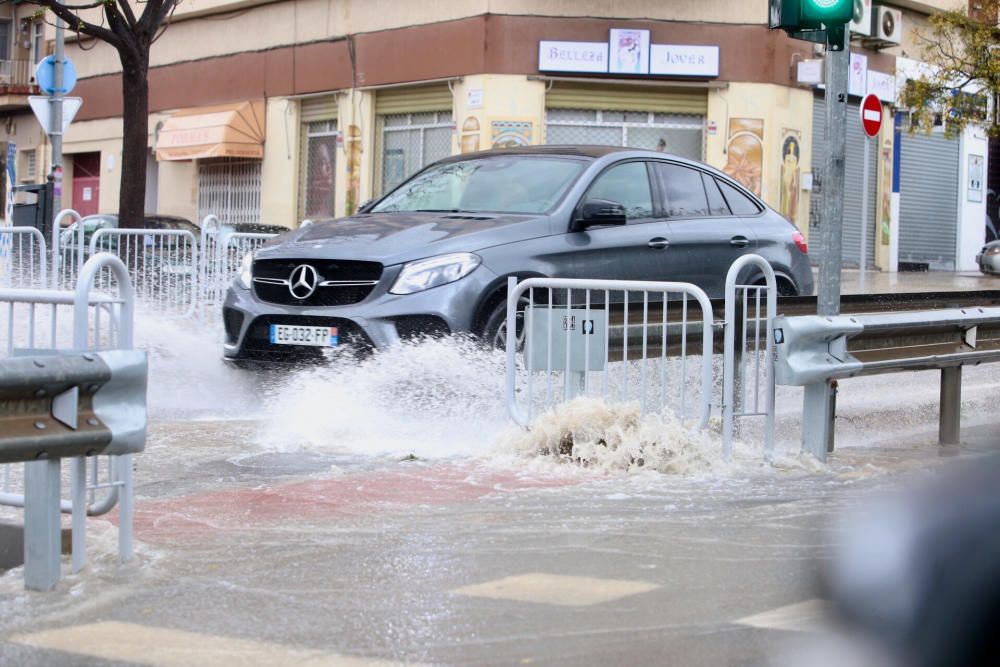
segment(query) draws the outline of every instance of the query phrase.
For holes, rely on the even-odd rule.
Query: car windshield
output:
[[[565,158],[509,155],[496,156],[445,163],[431,167],[392,192],[374,207],[371,212],[417,211],[531,214],[545,213],[556,203],[586,164],[583,160]]]

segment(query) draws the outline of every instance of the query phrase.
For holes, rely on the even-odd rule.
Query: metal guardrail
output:
[[[87,261],[79,275],[75,291],[27,289],[0,289],[0,351],[14,357],[35,354],[58,354],[59,350],[83,351],[117,349],[132,349],[133,343],[134,295],[125,265],[116,257],[101,252]],[[73,571],[79,571],[86,562],[85,541],[85,516],[105,513],[119,505],[119,550],[122,560],[128,560],[132,553],[132,469],[131,454],[116,456],[71,459],[70,474],[71,493],[69,502],[56,500],[56,506],[73,515]],[[24,483],[18,487],[11,466],[3,466],[3,492],[0,496],[0,504],[24,506]],[[92,292],[96,276],[106,267],[110,267],[117,282],[116,296]],[[100,480],[100,461],[107,458],[107,481]],[[98,491],[106,492],[102,498],[97,496]],[[88,484],[88,460],[91,464]]]
[[[816,398],[825,384],[851,377],[893,372],[924,370],[941,370],[939,441],[943,445],[960,443],[961,366],[1000,361],[1000,306],[929,311],[848,315],[829,317],[812,316],[790,317],[779,316],[774,320],[775,356],[775,376],[779,384],[805,387],[802,442],[804,449],[823,461],[833,444],[835,405]]]
[[[50,590],[60,579],[60,459],[110,454],[128,455],[142,451],[145,444],[146,413],[145,400],[147,369],[145,352],[130,350],[7,359],[0,363],[0,418],[5,422],[5,430],[0,436],[0,463],[24,462],[25,466],[25,492],[23,503],[25,514],[25,584],[28,589]],[[75,565],[85,549],[84,535],[73,526],[73,556]],[[123,523],[125,519],[126,503],[123,495]],[[129,532],[128,555],[132,551]]]
[[[579,395],[588,394],[599,385],[601,397],[618,402],[637,400],[641,410],[671,406],[683,420],[689,407],[696,406],[698,427],[706,426],[710,413],[712,385],[713,326],[689,325],[688,318],[689,303],[695,302],[703,322],[711,322],[711,307],[703,290],[686,283],[532,278],[519,283],[512,277],[508,283],[506,330],[506,400],[509,413],[518,424],[527,427],[536,412]],[[700,394],[690,399],[686,379],[688,354],[701,354]],[[651,301],[676,299],[680,304],[679,321],[667,321],[667,309],[661,309],[663,318],[653,321],[648,316]],[[524,341],[524,378],[517,362],[520,339]],[[518,384],[523,384],[523,401],[518,401]],[[535,392],[536,381],[543,384],[544,392]]]

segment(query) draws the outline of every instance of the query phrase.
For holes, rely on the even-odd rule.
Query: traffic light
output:
[[[813,41],[827,42],[827,33],[841,33],[845,25],[853,19],[854,0],[770,0],[769,26],[773,29],[778,28],[785,30],[791,37]],[[838,40],[829,40],[834,44],[840,44]]]

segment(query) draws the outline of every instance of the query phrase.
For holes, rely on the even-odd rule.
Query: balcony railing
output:
[[[27,60],[0,60],[0,95],[23,95],[36,94],[38,89],[34,81],[34,64]]]

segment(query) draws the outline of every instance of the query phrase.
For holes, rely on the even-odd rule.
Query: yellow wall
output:
[[[489,75],[468,76],[454,85],[454,116],[456,127],[453,144],[453,153],[487,150],[492,147],[492,134],[491,125],[493,121],[526,121],[532,123],[531,144],[544,144],[544,115],[545,83],[541,81],[531,81],[522,75]],[[472,108],[469,104],[469,91],[483,91],[480,108]]]
[[[810,90],[767,84],[732,83],[728,88],[711,91],[709,95],[707,125],[716,125],[715,133],[706,130],[706,162],[714,167],[725,170],[737,160],[737,154],[729,146],[729,126],[734,119],[758,119],[763,121],[762,135],[762,158],[760,162],[760,196],[773,208],[780,210],[780,201],[783,156],[782,145],[786,130],[797,131],[799,140],[799,183],[805,174],[811,172],[811,155],[813,95]],[[808,236],[809,193],[799,186],[794,221],[804,234]]]
[[[297,226],[298,183],[299,167],[299,135],[301,127],[299,120],[299,105],[295,101],[284,98],[272,98],[267,101],[265,117],[266,129],[263,158],[261,168],[262,187],[261,194],[261,222],[265,224],[275,224],[287,226]]]

